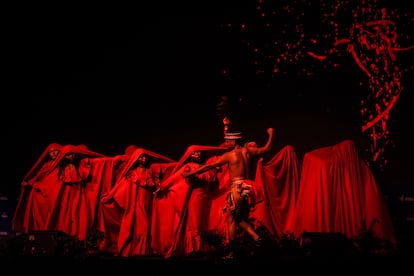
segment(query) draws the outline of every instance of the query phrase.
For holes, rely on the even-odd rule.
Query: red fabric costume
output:
[[[90,158],[103,157],[102,154],[90,150],[84,145],[65,145],[54,162],[50,173],[45,179],[42,191],[47,197],[50,208],[50,212],[46,224],[46,230],[61,231],[80,240],[85,240],[87,235],[91,228],[94,216],[93,209],[94,203],[89,201],[88,192],[92,187],[87,186],[93,177],[91,174]],[[66,160],[67,154],[74,154],[76,159],[74,162]]]
[[[42,191],[42,182],[45,177],[51,171],[54,160],[49,157],[49,152],[53,150],[61,151],[62,145],[55,143],[50,143],[31,168],[26,174],[23,179],[19,197],[12,221],[12,227],[13,231],[22,232],[26,232],[34,230],[46,230],[46,221],[49,214],[50,208],[44,193]]]
[[[217,187],[217,176],[216,171],[212,170],[202,173],[191,179],[185,179],[180,174],[185,170],[193,170],[202,165],[198,163],[191,161],[190,157],[193,152],[202,152],[206,160],[202,162],[210,163],[217,155],[224,153],[227,149],[223,147],[193,145],[188,147],[178,163],[174,168],[171,176],[163,181],[160,187],[162,189],[169,189],[166,199],[161,199],[169,202],[173,208],[174,221],[169,221],[168,225],[163,224],[159,221],[152,226],[160,231],[159,226],[164,231],[171,233],[171,241],[165,240],[163,245],[160,241],[155,240],[153,246],[161,250],[167,250],[162,252],[166,258],[174,256],[186,256],[196,253],[205,253],[208,249],[209,245],[204,241],[202,235],[208,231],[211,199],[210,195],[210,191]],[[153,217],[165,217],[165,213],[158,213]]]
[[[115,186],[106,194],[101,198],[101,207],[103,215],[106,249],[119,256],[148,255],[153,254],[151,246],[151,223],[153,210],[153,192],[157,187],[158,183],[168,172],[176,162],[168,157],[141,148],[137,148],[126,163],[122,168],[117,178]],[[138,174],[134,167],[138,159],[142,154],[146,154],[151,160],[151,164],[144,175]]]

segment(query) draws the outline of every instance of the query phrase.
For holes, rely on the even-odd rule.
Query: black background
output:
[[[271,80],[257,76],[249,54],[243,46],[240,32],[231,32],[222,27],[231,22],[240,22],[254,13],[255,1],[209,1],[186,3],[147,3],[128,6],[122,4],[92,5],[68,3],[55,5],[12,7],[10,11],[5,33],[6,82],[3,88],[2,113],[5,179],[0,192],[17,194],[23,176],[51,141],[63,144],[85,144],[92,150],[109,155],[122,154],[128,145],[133,144],[152,150],[178,160],[189,144],[217,145],[222,142],[223,125],[216,109],[223,95],[228,96],[232,104],[232,127],[242,131],[245,140],[255,140],[261,145],[267,138],[266,129],[271,126],[276,129],[276,142],[278,148],[288,144],[293,145],[301,159],[305,152],[321,147],[332,145],[346,139],[353,139],[362,153],[367,144],[361,133],[360,100],[364,92],[358,85],[363,79],[354,63],[350,63],[329,71],[322,71],[310,79],[300,78],[293,74],[280,76]],[[413,101],[412,73],[403,80],[405,89],[391,114],[389,128],[395,147],[388,152],[389,163],[385,171],[380,173],[383,188],[390,192],[401,192],[414,185],[411,173],[413,162],[411,108]],[[412,53],[403,57],[408,63],[412,63]]]

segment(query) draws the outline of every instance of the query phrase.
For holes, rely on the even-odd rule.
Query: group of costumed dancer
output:
[[[107,156],[93,151],[84,145],[63,145],[51,143],[23,178],[20,194],[12,222],[12,230],[21,233],[29,233],[33,231],[60,231],[77,240],[86,242],[92,233],[102,233],[98,246],[99,251],[122,257],[155,255],[170,258],[174,257],[220,255],[225,259],[234,259],[243,249],[251,252],[262,249],[270,240],[277,241],[287,236],[300,239],[304,232],[341,233],[350,239],[355,240],[368,231],[376,238],[393,250],[397,248],[393,225],[386,203],[368,166],[359,158],[353,142],[348,140],[305,153],[300,163],[293,146],[289,145],[275,148],[274,143],[274,128],[267,128],[268,140],[262,147],[253,142],[240,143],[243,133],[226,129],[224,133],[224,143],[218,146],[202,145],[190,145],[178,161],[159,153],[132,145],[127,147],[123,155]],[[270,152],[271,159],[265,160],[263,156]],[[373,250],[383,250],[386,246],[381,246]]]

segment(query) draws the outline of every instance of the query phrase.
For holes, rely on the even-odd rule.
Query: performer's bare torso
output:
[[[238,149],[234,149],[226,154],[226,160],[227,158],[229,168],[230,176],[232,182],[236,181],[249,179],[249,166],[248,168],[249,156],[247,150],[244,148],[236,148]]]

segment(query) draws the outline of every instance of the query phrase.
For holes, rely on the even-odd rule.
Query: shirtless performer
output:
[[[254,228],[249,222],[249,207],[248,196],[253,183],[250,177],[249,166],[249,162],[252,157],[261,155],[271,150],[273,139],[274,129],[269,127],[267,131],[269,136],[266,144],[262,147],[258,147],[254,145],[246,144],[243,148],[237,144],[237,140],[241,138],[241,132],[226,132],[224,137],[225,141],[224,145],[229,148],[229,151],[218,157],[216,161],[202,166],[190,172],[183,172],[182,176],[187,177],[207,171],[227,164],[229,169],[231,183],[231,188],[228,193],[226,211],[227,209],[229,243],[230,253],[224,259],[234,259],[234,248],[238,226],[249,235],[250,235],[255,242],[260,243],[261,238],[256,232]]]

